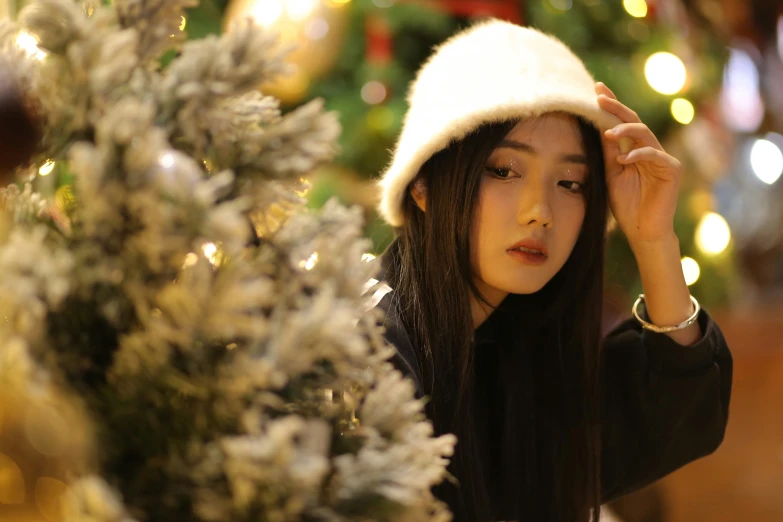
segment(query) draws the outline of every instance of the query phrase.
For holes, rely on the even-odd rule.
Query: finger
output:
[[[616,100],[618,98],[611,89],[607,85],[602,82],[596,82],[595,89],[597,94],[603,94],[608,97]]]
[[[637,123],[642,121],[637,114],[618,100],[614,99],[602,94],[598,94],[598,100],[599,106],[604,110],[618,117],[622,121],[628,123]]]
[[[604,132],[605,136],[611,140],[618,140],[622,138],[629,138],[638,144],[654,147],[663,150],[658,140],[648,126],[641,122],[637,123],[626,123],[620,124]]]
[[[677,159],[661,150],[648,146],[632,150],[630,153],[617,156],[617,161],[622,164],[627,165],[644,161],[648,161],[657,166],[667,168],[671,168],[675,171],[680,168],[680,164]]]

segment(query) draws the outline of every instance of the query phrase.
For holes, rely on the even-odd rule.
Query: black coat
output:
[[[715,451],[723,440],[727,422],[732,379],[732,358],[724,336],[706,311],[702,311],[698,319],[703,336],[695,345],[681,346],[666,335],[643,330],[635,319],[626,320],[605,337],[603,349],[603,380],[602,500],[606,502],[650,484],[688,463]],[[393,291],[384,296],[377,305],[384,313],[385,337],[398,350],[392,361],[398,369],[414,380],[418,397],[423,396],[421,371],[412,341],[401,320]],[[493,313],[478,330],[492,328]],[[481,407],[493,408],[492,401]]]

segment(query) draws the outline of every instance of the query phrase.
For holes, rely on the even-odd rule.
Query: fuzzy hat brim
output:
[[[391,226],[402,226],[404,219],[402,210],[405,194],[423,164],[436,153],[486,123],[534,118],[551,112],[563,112],[583,117],[602,131],[620,124],[620,119],[598,107],[594,80],[580,59],[559,40],[536,30],[493,19],[478,24],[452,37],[440,46],[419,71],[408,95],[409,109],[390,165],[379,181],[381,196],[379,212]]]

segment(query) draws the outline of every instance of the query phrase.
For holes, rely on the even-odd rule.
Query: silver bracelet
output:
[[[671,326],[658,326],[642,318],[639,312],[639,306],[645,299],[644,294],[640,294],[633,307],[633,314],[643,328],[658,333],[667,333],[683,329],[695,323],[701,310],[700,304],[691,294],[690,299],[694,307],[694,312],[688,319],[681,323]]]

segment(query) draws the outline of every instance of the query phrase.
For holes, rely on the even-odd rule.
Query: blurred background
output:
[[[783,0],[204,0],[183,19],[180,28],[193,39],[230,30],[232,22],[249,17],[279,33],[282,45],[291,47],[292,74],[260,89],[275,96],[290,110],[316,97],[324,98],[328,108],[337,112],[343,127],[339,155],[333,164],[314,173],[306,196],[311,206],[319,207],[332,197],[363,208],[374,255],[381,252],[394,236],[375,212],[374,181],[387,163],[406,110],[405,89],[434,46],[478,18],[491,16],[538,28],[564,40],[585,62],[595,77],[609,85],[654,131],[666,149],[684,164],[684,178],[675,226],[681,242],[683,270],[694,295],[714,314],[729,340],[736,362],[733,399],[728,437],[719,451],[613,506],[625,522],[747,521],[768,522],[783,520],[783,272],[783,153]],[[633,257],[621,233],[610,237],[607,268],[606,328],[628,315],[633,298],[641,289]],[[64,166],[49,162],[41,168],[34,183],[64,206],[69,204],[71,177]],[[21,6],[19,0],[0,0],[0,17],[14,17]],[[7,472],[0,457],[0,510],[14,499],[2,486]],[[20,36],[18,44],[37,54],[36,41]]]

